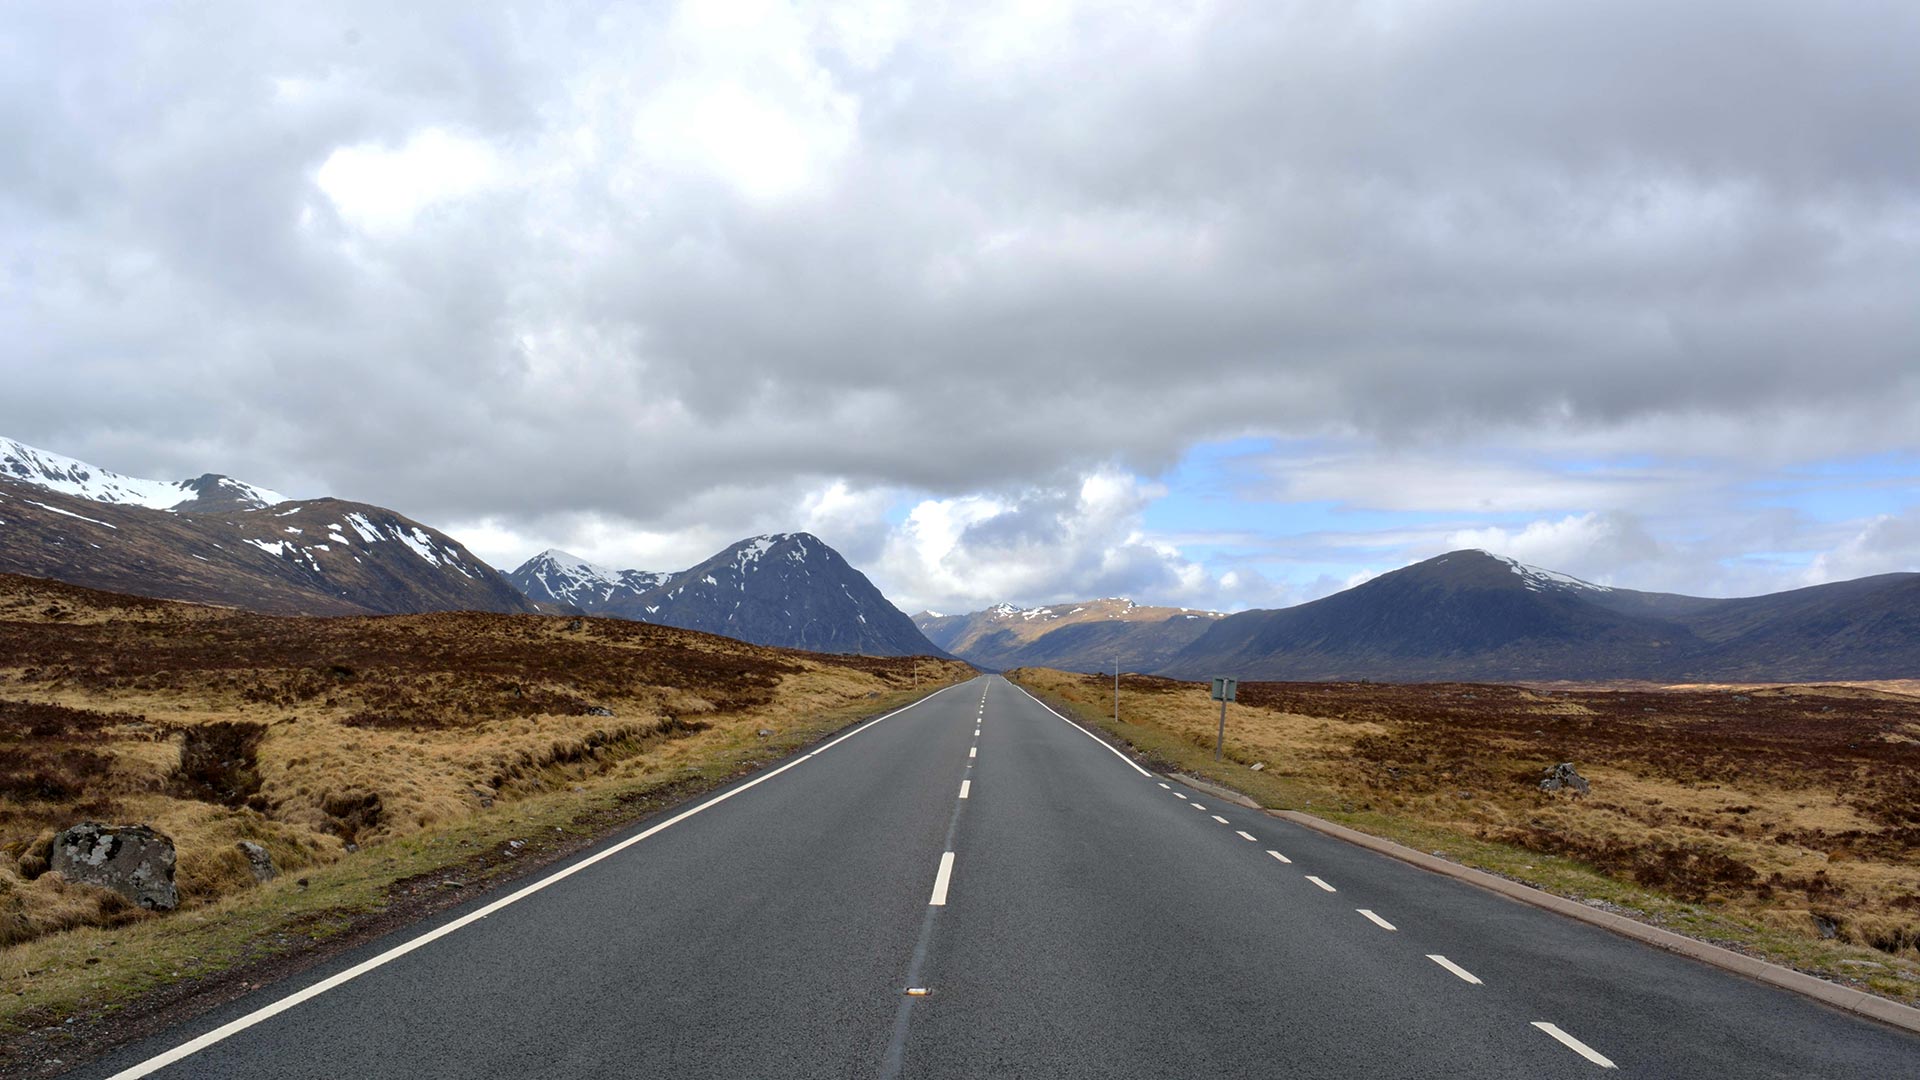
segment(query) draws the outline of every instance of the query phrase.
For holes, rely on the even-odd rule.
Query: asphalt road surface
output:
[[[1408,866],[1152,776],[997,676],[951,688],[604,845],[531,884],[504,888],[92,1065],[85,1075],[317,1078],[548,1077],[800,1078],[1153,1077],[1599,1077],[1871,1077],[1920,1077],[1920,1039]]]

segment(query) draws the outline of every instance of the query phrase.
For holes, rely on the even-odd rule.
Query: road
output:
[[[932,696],[596,849],[531,888],[507,887],[92,1065],[83,1076],[323,1078],[542,1077],[970,1077],[1598,1077],[1826,1077],[1920,1077],[1920,1039],[1426,872],[1154,777],[1001,678],[985,676]]]

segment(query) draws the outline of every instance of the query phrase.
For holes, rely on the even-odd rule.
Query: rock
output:
[[[176,855],[173,841],[146,825],[110,825],[88,822],[73,826],[59,834],[53,845],[51,868],[69,881],[95,885],[116,891],[145,910],[172,911],[179,903],[174,878]]]
[[[1838,923],[1830,917],[1817,913],[1810,913],[1821,938],[1831,940],[1836,938],[1838,933]]]
[[[569,632],[578,632],[584,629],[584,623],[582,619],[578,618],[574,618],[567,624],[566,629]]]
[[[757,737],[766,738],[771,736],[775,733],[771,729],[761,728],[756,731]]]
[[[278,872],[272,861],[270,853],[260,844],[250,841],[239,841],[236,846],[247,858],[253,875],[257,882],[263,883],[271,880],[278,876]]]
[[[1540,790],[1551,792],[1562,790],[1569,790],[1577,794],[1584,795],[1590,791],[1589,782],[1577,773],[1572,763],[1562,763],[1547,770],[1546,778],[1541,781]]]
[[[615,715],[612,710],[601,706],[592,706],[587,710],[586,715],[598,717],[612,717]]]
[[[1257,762],[1249,767],[1251,771],[1262,771],[1265,767],[1265,762]]]

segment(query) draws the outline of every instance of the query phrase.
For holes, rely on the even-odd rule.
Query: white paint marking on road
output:
[[[1561,1043],[1595,1064],[1608,1069],[1618,1068],[1614,1062],[1564,1031],[1552,1023],[1536,1020],[1532,1025],[1548,1034]]]
[[[1251,842],[1257,842],[1257,838],[1245,831],[1241,830],[1237,830],[1236,833],[1242,838]]]
[[[945,906],[954,864],[955,853],[950,851],[943,853],[936,877],[929,906]]]
[[[1229,823],[1228,819],[1218,815],[1212,815],[1213,819],[1219,823],[1224,825]]]
[[[1140,775],[1149,777],[1153,774],[1140,767],[1124,754],[1077,723],[1061,715],[1022,687],[1018,687],[1017,684],[1009,684],[1019,689],[1037,704],[1063,721],[1068,723],[1098,744],[1112,753]]]
[[[194,1054],[374,970],[549,887],[675,825],[775,777],[844,741],[945,692],[951,685],[871,721],[809,753],[598,852],[487,905],[288,996],[271,1003],[181,1045],[113,1075],[109,1080],[136,1080],[170,1066]]]
[[[967,800],[970,796],[970,780],[963,780],[960,789],[958,798]]]
[[[1290,864],[1291,860],[1280,852],[1268,849],[1267,853],[1275,859],[1284,864]]]
[[[1196,802],[1192,802],[1188,805],[1197,810],[1205,810],[1205,807]]]
[[[1305,878],[1327,892],[1336,892],[1337,890],[1331,885],[1317,876],[1309,875]]]
[[[1393,931],[1398,930],[1395,926],[1369,909],[1356,909],[1359,913],[1375,924],[1386,930]]]
[[[969,759],[977,757],[977,747],[971,747],[969,751]]]
[[[1171,790],[1169,784],[1161,782],[1157,785],[1161,788]]]
[[[977,739],[980,735],[981,731],[980,727],[976,727],[975,735]]]
[[[1464,981],[1474,985],[1483,985],[1482,980],[1468,971],[1454,963],[1444,956],[1437,954],[1426,954],[1428,958]]]

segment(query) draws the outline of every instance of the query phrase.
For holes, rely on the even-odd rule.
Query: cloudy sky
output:
[[[1224,609],[1292,603],[1457,546],[1481,546],[1604,583],[1722,596],[1920,566],[1920,4],[1746,0],[912,3],[382,3],[9,4],[0,32],[0,433],[126,473],[172,478],[219,470],[298,496],[336,495],[390,506],[450,532],[502,568],[552,545],[616,566],[677,569],[750,532],[809,528],[839,548],[907,610],[1115,595]]]

